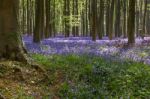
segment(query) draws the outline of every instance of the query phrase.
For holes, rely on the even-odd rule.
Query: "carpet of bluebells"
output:
[[[133,61],[145,63],[150,65],[150,37],[148,37],[143,40],[139,38],[136,39],[136,43],[134,47],[128,48],[122,46],[127,43],[127,39],[121,39],[117,38],[113,40],[109,41],[107,37],[105,37],[101,40],[97,40],[96,42],[93,42],[90,37],[73,37],[65,38],[62,36],[58,36],[54,38],[50,38],[48,39],[42,40],[40,44],[34,43],[32,41],[32,37],[30,36],[23,36],[23,40],[29,53],[36,53],[46,55],[55,55],[53,54],[61,55],[74,54],[79,55],[84,54],[100,56],[107,59],[114,60],[131,60]]]
[[[98,40],[95,42],[92,41],[90,37],[73,37],[65,38],[61,36],[56,37],[43,40],[39,43],[32,43],[32,37],[28,36],[23,36],[23,40],[26,47],[32,58],[46,69],[48,76],[49,74],[48,85],[48,89],[51,91],[46,92],[46,99],[57,99],[58,96],[61,99],[131,99],[150,99],[150,67],[149,69],[150,61],[150,38],[145,38],[144,40],[137,38],[136,43],[133,47],[126,46],[127,42],[127,39],[115,39],[111,41],[104,37],[103,40]]]

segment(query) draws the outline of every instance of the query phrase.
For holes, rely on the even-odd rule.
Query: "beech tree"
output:
[[[38,43],[39,43],[42,38],[43,38],[44,26],[44,0],[36,0],[36,10],[35,15],[36,13],[35,23],[35,27],[34,31],[33,42]]]
[[[45,34],[45,38],[51,37],[51,32],[49,31],[51,31],[50,18],[50,0],[46,0],[45,3],[46,3],[45,7],[46,5],[46,23]]]
[[[137,0],[129,0],[129,10],[128,23],[128,44],[134,44],[135,42],[135,30],[134,32],[135,24],[135,1]]]
[[[145,34],[146,30],[145,32],[146,28],[145,26],[146,24],[145,25],[146,21],[147,8],[147,4],[148,6],[147,0],[143,1],[145,2],[145,6],[144,10],[143,21],[142,34],[142,38],[144,38]]]
[[[18,19],[18,11],[19,1],[17,0],[0,0],[0,56],[1,60],[2,58],[14,60],[21,61],[25,62],[26,60],[26,51],[25,51],[22,43],[19,29],[18,24],[17,17]]]
[[[115,0],[112,0],[111,3],[111,8],[110,6],[111,10],[110,8],[110,14],[109,19],[110,21],[108,25],[109,26],[109,30],[108,33],[109,31],[108,35],[110,40],[112,40],[113,36],[113,22],[114,14],[113,16],[114,12]]]
[[[91,30],[92,34],[91,32],[92,36],[92,40],[95,41],[96,41],[96,30],[97,32],[96,25],[96,12],[97,14],[96,8],[97,10],[96,4],[96,0],[92,0],[91,5],[92,11],[91,20],[91,24],[92,32]]]

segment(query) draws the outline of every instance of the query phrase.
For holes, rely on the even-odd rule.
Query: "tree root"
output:
[[[6,99],[1,93],[0,94],[0,99]]]
[[[39,84],[43,82],[45,83],[46,82],[49,80],[49,77],[46,70],[43,68],[42,67],[42,66],[34,62],[35,63],[31,62],[33,63],[30,62],[30,64],[25,64],[20,62],[12,61],[7,61],[3,62],[0,62],[0,70],[1,68],[0,74],[2,70],[3,72],[3,73],[1,77],[2,78],[13,80],[21,82],[23,82],[31,84]]]

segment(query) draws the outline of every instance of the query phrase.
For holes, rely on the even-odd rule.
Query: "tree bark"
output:
[[[144,11],[143,20],[142,33],[142,37],[144,40],[144,37],[146,33],[145,34],[146,30],[146,20],[147,8],[148,3],[147,0],[143,1],[145,2],[145,6]]]
[[[135,30],[134,32],[135,26],[135,0],[130,0],[129,3],[129,10],[128,23],[128,43],[129,45],[133,45],[135,42]]]
[[[96,4],[96,0],[92,0],[91,4],[92,2],[91,6],[92,10],[91,22],[92,32],[92,40],[95,41],[96,41],[96,31],[97,33],[96,24],[96,16],[97,18],[96,14],[97,12],[96,11],[97,7]]]
[[[51,29],[50,20],[50,0],[46,0],[45,3],[46,1],[46,25],[45,34],[45,38],[47,38],[51,37],[51,32],[50,34]]]
[[[110,10],[109,23],[108,25],[109,27],[108,35],[110,40],[112,40],[113,36],[114,36],[113,31],[113,26],[114,22],[113,24],[114,20],[113,22],[114,16],[114,12],[115,0],[112,0],[111,3],[111,8],[110,6],[111,9]]]
[[[44,30],[44,0],[37,0],[35,1],[36,5],[35,3],[36,7],[36,9],[35,16],[36,14],[35,21],[35,27],[33,37],[33,42],[37,43],[41,42],[39,41],[43,38],[44,32],[43,34]]]
[[[24,48],[22,43],[20,34],[18,29],[18,25],[17,18],[18,12],[19,0],[0,0],[0,59],[4,59],[2,58],[9,59],[19,61],[26,62],[26,52]]]

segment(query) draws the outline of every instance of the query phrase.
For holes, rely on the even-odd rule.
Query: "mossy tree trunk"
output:
[[[19,0],[0,0],[0,59],[8,59],[20,61],[26,61],[26,56],[24,48],[22,44],[21,38],[20,34],[18,30],[18,24],[17,20]]]

